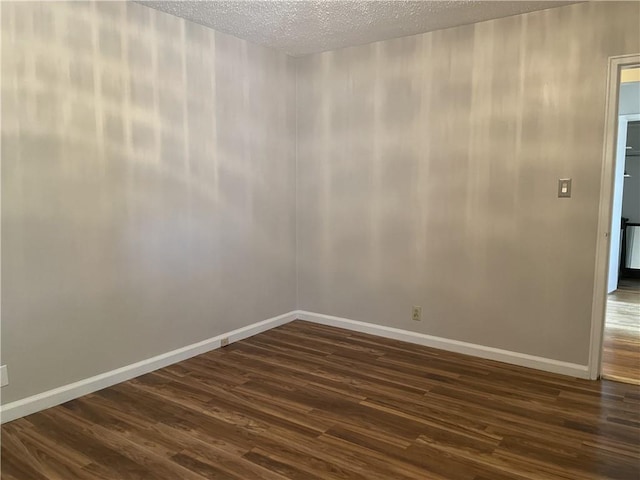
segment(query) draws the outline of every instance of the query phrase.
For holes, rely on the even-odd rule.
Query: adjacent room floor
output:
[[[603,347],[602,375],[606,378],[618,381],[640,385],[640,279],[630,279],[620,279],[617,290],[608,296]]]
[[[301,479],[421,480],[430,479],[483,480],[554,479],[634,479],[639,477],[640,387],[616,382],[579,380],[328,327],[297,321],[245,340],[2,426],[2,479],[83,479],[253,479],[268,480]]]

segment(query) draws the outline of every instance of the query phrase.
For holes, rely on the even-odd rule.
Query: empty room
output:
[[[348,480],[638,480],[640,465],[640,292],[629,286],[637,264],[634,143],[640,89],[640,1],[268,1],[0,1],[1,172],[0,475],[3,480]]]

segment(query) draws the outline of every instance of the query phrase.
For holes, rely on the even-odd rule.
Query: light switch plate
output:
[[[558,198],[571,198],[571,194],[572,178],[563,178],[558,180]]]

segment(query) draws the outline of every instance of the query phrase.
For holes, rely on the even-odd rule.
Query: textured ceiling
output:
[[[559,6],[573,2],[547,1],[475,1],[468,0],[446,1],[419,1],[309,0],[287,1],[268,0],[212,1],[149,1],[141,0],[137,2],[229,34],[297,56],[316,52],[369,43],[375,41],[404,36]]]

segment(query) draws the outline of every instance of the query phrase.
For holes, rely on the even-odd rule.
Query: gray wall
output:
[[[295,308],[297,260],[299,308],[584,364],[587,358],[599,188],[607,55],[640,52],[637,30],[638,4],[584,4],[316,55],[297,60],[132,3],[2,3],[2,363],[9,366],[11,384],[1,391],[5,403],[135,362]],[[555,197],[557,177],[574,177],[574,198],[560,201]],[[423,305],[423,323],[410,322],[411,305]],[[295,165],[296,114],[298,118],[298,161]]]
[[[588,355],[602,153],[607,56],[640,52],[637,25],[640,3],[623,3],[586,3],[304,57],[298,62],[298,308],[571,362],[587,364]],[[557,178],[573,177],[573,199],[557,199]],[[411,321],[411,305],[423,306],[423,322]]]
[[[3,404],[125,365],[295,309],[295,78],[292,58],[133,3],[2,3],[2,363],[9,366],[10,385],[2,390]]]

